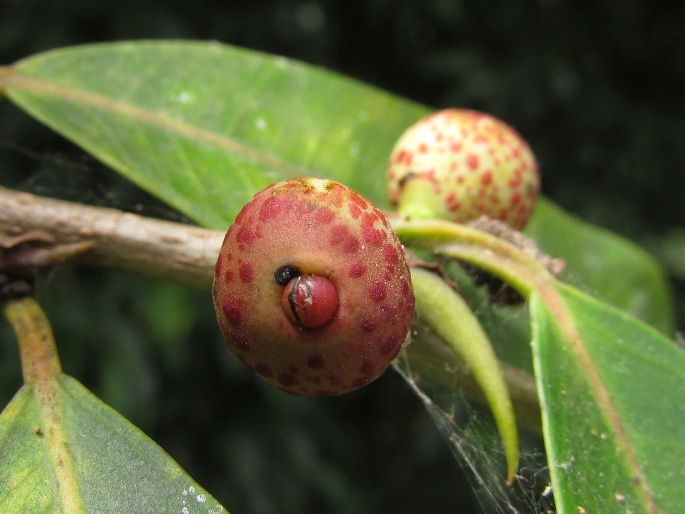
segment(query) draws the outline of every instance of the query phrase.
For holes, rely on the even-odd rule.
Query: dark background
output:
[[[148,38],[211,39],[288,56],[334,69],[433,107],[460,106],[488,111],[513,125],[529,142],[542,165],[543,193],[582,218],[627,236],[652,251],[668,268],[677,305],[685,305],[685,244],[679,247],[685,223],[685,6],[682,2],[541,0],[533,2],[429,0],[185,2],[0,0],[0,65],[55,47],[100,41]],[[225,352],[215,328],[209,296],[101,270],[68,267],[41,281],[41,299],[53,320],[65,369],[148,433],[235,514],[300,513],[473,512],[475,508],[467,481],[416,399],[394,372],[352,396],[329,399],[292,398],[255,383]],[[148,215],[176,216],[4,101],[0,106],[0,176],[2,184],[46,194],[125,208],[143,204]],[[20,383],[19,368],[7,336],[0,346],[0,400],[4,406]],[[677,328],[685,327],[685,309],[678,307]]]

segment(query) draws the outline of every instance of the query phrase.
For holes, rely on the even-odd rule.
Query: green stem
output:
[[[32,297],[27,297],[8,301],[3,304],[4,315],[12,326],[18,338],[24,382],[33,385],[45,380],[51,380],[62,372],[56,347],[49,322],[37,302]]]
[[[438,219],[442,218],[438,206],[440,201],[430,182],[420,177],[410,177],[404,182],[399,200],[397,213],[401,218],[414,220],[429,219]]]
[[[391,219],[392,225],[402,243],[410,247],[424,249],[439,254],[470,262],[504,280],[527,298],[532,291],[555,280],[542,264],[512,244],[488,233],[463,225],[448,221],[428,220],[409,221],[400,219]]]
[[[30,387],[41,418],[41,429],[47,439],[52,468],[54,472],[61,513],[69,514],[85,514],[85,510],[76,477],[74,462],[65,429],[60,398],[59,381],[62,371],[49,321],[35,299],[28,297],[6,301],[2,306],[3,313],[12,326],[18,339],[25,387]]]
[[[512,483],[518,466],[519,451],[517,427],[513,409],[508,390],[491,343],[478,321],[462,298],[436,274],[414,266],[411,270],[413,287],[416,300],[416,310],[418,318],[422,321],[447,343],[467,365],[480,387],[493,413],[497,427],[502,437],[507,463],[508,482]]]

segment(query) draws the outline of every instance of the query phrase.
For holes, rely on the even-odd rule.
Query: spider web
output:
[[[415,365],[406,349],[393,364],[394,369],[398,372],[423,404],[432,420],[446,441],[454,457],[464,470],[483,512],[501,514],[555,513],[555,509],[549,475],[541,437],[519,428],[521,453],[518,471],[513,486],[506,483],[506,460],[501,439],[488,408],[479,405],[467,398],[460,388],[432,378]],[[490,304],[484,291],[473,286],[466,275],[452,266],[448,266],[449,275],[460,283],[460,292],[474,310],[483,327],[499,350],[512,343],[508,335],[515,331],[514,325],[528,329],[528,314],[526,309],[500,309]],[[414,329],[412,345],[421,345],[426,334]],[[447,362],[433,362],[431,367],[442,366],[447,372],[454,372]],[[527,345],[529,334],[520,334],[518,338],[524,337]],[[432,360],[439,359],[433,354]]]

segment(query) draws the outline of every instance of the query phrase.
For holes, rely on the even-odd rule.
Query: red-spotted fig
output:
[[[270,384],[294,394],[335,395],[359,388],[380,376],[401,349],[409,331],[414,304],[410,273],[400,243],[385,217],[373,204],[342,184],[326,179],[296,178],[275,184],[258,193],[242,210],[226,234],[216,266],[213,295],[218,321],[232,351],[248,367]]]
[[[401,136],[391,153],[388,168],[389,195],[391,203],[399,208],[400,213],[409,217],[445,219],[462,223],[477,219],[483,215],[500,220],[519,230],[525,226],[532,212],[540,187],[537,162],[527,143],[507,124],[487,114],[471,110],[446,109],[427,116],[408,128]]]

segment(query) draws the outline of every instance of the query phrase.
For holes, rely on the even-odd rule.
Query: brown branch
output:
[[[41,230],[50,234],[58,244],[86,242],[93,242],[93,248],[77,259],[93,265],[111,267],[155,278],[164,279],[195,288],[209,289],[212,283],[214,267],[222,241],[223,233],[192,226],[152,219],[114,209],[89,206],[17,192],[0,187],[0,234],[17,235],[33,230]]]
[[[30,231],[39,230],[50,235],[56,244],[91,243],[92,248],[75,259],[92,265],[110,267],[147,276],[171,281],[194,288],[209,289],[213,281],[213,271],[223,238],[222,232],[154,219],[109,208],[95,207],[37,196],[0,187],[0,232],[10,236],[17,236]],[[408,347],[410,357],[418,368],[446,386],[461,389],[472,398],[483,402],[482,396],[468,370],[453,355],[449,356],[444,343],[437,344],[436,337],[422,334],[422,344],[413,344]],[[535,432],[540,431],[539,410],[533,377],[526,372],[504,365],[505,377],[520,424]],[[445,365],[452,362],[448,372]]]

